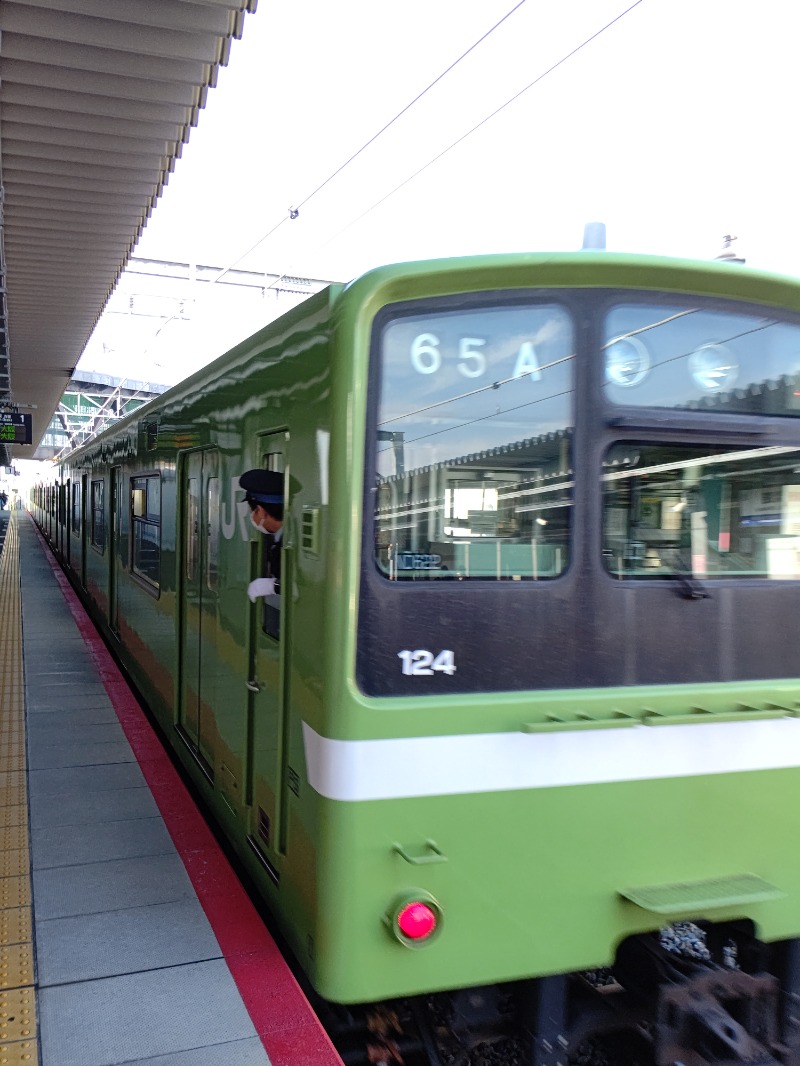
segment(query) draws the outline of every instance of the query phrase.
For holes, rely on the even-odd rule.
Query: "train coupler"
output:
[[[779,983],[772,975],[753,975],[738,971],[713,971],[696,975],[678,984],[662,985],[658,998],[654,1046],[656,1066],[738,1066],[743,1063],[753,1066],[779,1066],[786,1061],[778,1036]]]

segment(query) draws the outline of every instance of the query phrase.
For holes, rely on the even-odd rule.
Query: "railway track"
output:
[[[692,923],[679,923],[665,929],[659,937],[633,938],[617,959],[617,971],[599,970],[569,977],[571,1011],[552,1027],[554,1003],[543,983],[533,981],[449,992],[351,1008],[323,1005],[321,1017],[347,1066],[734,1066],[737,1062],[755,1066],[796,1066],[798,1049],[779,1043],[777,1033],[780,993],[776,977],[739,968],[738,949],[748,951],[747,941],[713,943],[716,962],[703,929]]]

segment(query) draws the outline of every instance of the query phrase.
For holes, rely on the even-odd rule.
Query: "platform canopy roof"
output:
[[[32,446],[10,445],[10,457],[32,457],[97,321],[216,80],[219,67],[227,63],[232,39],[241,35],[245,13],[254,11],[258,0],[0,0],[0,169],[3,225],[0,234],[0,413],[16,403],[19,413],[32,415]]]

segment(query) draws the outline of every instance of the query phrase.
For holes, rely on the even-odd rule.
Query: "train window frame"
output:
[[[131,575],[150,593],[159,596],[161,586],[161,537],[162,507],[161,476],[160,472],[136,473],[130,477],[129,491],[131,532],[129,555]],[[154,554],[145,564],[143,553],[147,545]]]
[[[105,478],[95,478],[90,481],[91,518],[90,529],[90,542],[93,549],[101,555],[105,553],[107,524],[105,510]]]
[[[432,296],[386,305],[376,314],[371,330],[365,474],[365,506],[372,543],[364,546],[378,575],[385,581],[450,581],[489,582],[503,580],[552,583],[567,576],[574,555],[574,435],[578,419],[576,408],[578,384],[577,349],[581,328],[573,289],[558,287],[553,289],[476,291],[460,295]],[[385,541],[393,539],[381,519],[381,491],[393,478],[379,475],[379,443],[392,435],[382,428],[381,409],[389,382],[384,345],[386,333],[393,325],[415,319],[447,318],[456,326],[461,315],[465,320],[480,314],[515,314],[548,312],[565,334],[563,356],[538,364],[539,352],[526,349],[530,370],[516,372],[523,356],[522,347],[516,354],[511,376],[496,383],[486,379],[486,389],[495,390],[514,378],[540,380],[542,372],[563,363],[569,367],[565,389],[543,398],[552,401],[565,426],[559,432],[535,434],[526,440],[553,438],[553,460],[560,472],[553,481],[541,474],[520,480],[509,486],[500,484],[504,471],[498,471],[493,487],[485,480],[477,487],[511,497],[531,495],[526,508],[511,504],[510,522],[519,522],[523,510],[536,511],[537,525],[525,538],[499,534],[502,516],[495,511],[497,530],[488,529],[492,514],[469,514],[469,536],[457,536],[456,492],[464,488],[474,473],[465,463],[438,463],[452,468],[453,483],[443,497],[442,508],[451,507],[453,531],[441,540],[453,549],[453,561],[432,550],[401,551]],[[479,340],[459,341],[457,360],[466,387],[487,368]],[[410,358],[416,370],[427,376],[437,361],[437,338],[428,338]],[[552,512],[545,517],[540,494],[558,489],[549,506]],[[503,442],[492,449],[498,456],[513,450],[514,442]],[[560,396],[566,396],[563,413],[557,408]],[[473,564],[473,556],[492,558]],[[446,515],[440,514],[443,534]],[[486,529],[478,522],[486,518]],[[552,544],[544,542],[551,533]],[[395,563],[389,558],[394,548]]]

